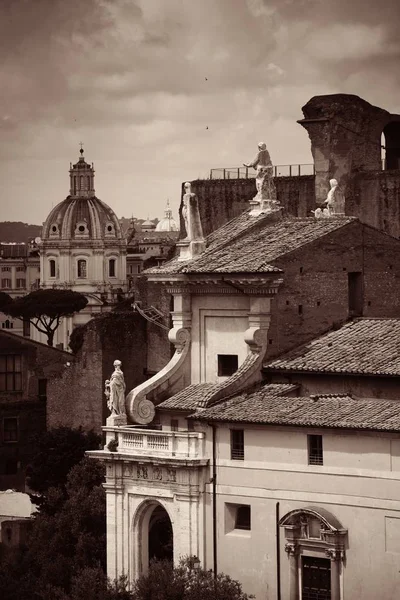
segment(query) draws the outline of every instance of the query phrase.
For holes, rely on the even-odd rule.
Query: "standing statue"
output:
[[[184,220],[187,235],[186,239],[192,241],[203,241],[204,237],[203,236],[202,226],[199,213],[198,200],[196,194],[191,191],[191,182],[186,182],[184,186],[185,192],[183,199],[182,215]]]
[[[326,199],[321,207],[313,211],[315,218],[328,218],[334,216],[339,216],[345,214],[345,198],[343,192],[336,179],[331,179],[330,182],[331,189],[329,191]]]
[[[110,379],[105,381],[105,394],[107,398],[107,405],[112,415],[126,415],[125,404],[125,391],[126,387],[123,373],[121,369],[121,360],[115,360],[113,364],[115,369]]]
[[[273,178],[273,165],[268,151],[264,142],[260,142],[258,145],[258,153],[252,162],[248,163],[243,163],[246,168],[252,167],[257,171],[256,182],[257,195],[254,197],[254,201],[258,201],[262,209],[265,201],[275,203],[277,202],[276,198],[276,190]]]

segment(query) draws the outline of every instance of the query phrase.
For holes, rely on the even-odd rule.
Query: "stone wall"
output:
[[[303,343],[344,322],[349,319],[348,290],[348,272],[361,272],[363,276],[363,317],[400,317],[400,265],[397,257],[400,251],[400,242],[356,221],[348,226],[338,230],[273,262],[284,271],[283,283],[272,305],[272,315],[269,333],[268,359]]]
[[[198,195],[201,221],[204,235],[206,236],[246,210],[250,208],[249,201],[256,195],[255,179],[221,179],[219,180],[196,180],[191,183],[192,191]],[[314,176],[287,177],[281,177],[275,178],[278,200],[291,216],[310,216],[311,210],[315,208]],[[182,216],[182,206],[184,190],[182,185],[182,198],[179,212],[180,218],[181,237],[185,236],[185,228]]]
[[[374,171],[354,173],[351,178],[348,188],[346,199],[346,214],[356,216],[363,222],[375,227],[395,237],[400,237],[400,170],[388,170],[386,171]]]
[[[144,380],[147,360],[146,323],[139,315],[131,312],[123,313],[114,312],[94,319],[83,328],[83,344],[75,356],[71,356],[70,364],[61,376],[49,382],[47,414],[47,428],[59,426],[82,427],[87,430],[93,429],[99,434],[108,414],[104,392],[104,381],[112,375],[114,359],[121,360],[127,388],[127,392]]]

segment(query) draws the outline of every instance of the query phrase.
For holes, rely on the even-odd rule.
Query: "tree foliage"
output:
[[[5,292],[0,291],[0,310],[2,310],[6,307],[10,305],[13,301],[10,295]]]
[[[211,570],[195,569],[193,557],[183,557],[175,568],[169,561],[152,561],[147,575],[143,575],[135,582],[133,590],[133,600],[202,600],[206,598],[212,600],[248,600],[254,596],[249,596],[243,592],[241,584],[227,575],[220,573],[215,577]]]
[[[48,345],[53,346],[54,333],[60,324],[62,318],[73,314],[85,308],[88,302],[87,298],[82,294],[71,290],[51,289],[39,289],[14,300],[6,305],[3,310],[10,316],[28,321],[39,331],[46,335]]]
[[[30,489],[40,494],[48,494],[51,488],[53,496],[56,490],[65,491],[68,476],[72,477],[71,469],[81,461],[87,450],[99,449],[101,437],[92,431],[86,432],[81,429],[74,429],[66,427],[57,427],[35,437],[34,441],[37,451],[27,468],[27,482]]]

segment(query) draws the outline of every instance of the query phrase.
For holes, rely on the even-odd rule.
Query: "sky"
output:
[[[76,162],[82,140],[87,162],[94,162],[96,195],[112,207],[119,217],[161,218],[168,198],[176,219],[182,181],[207,177],[211,168],[239,166],[255,157],[258,142],[266,141],[274,165],[312,162],[308,133],[295,121],[302,118],[301,107],[314,95],[351,92],[391,112],[400,112],[400,4],[399,0],[208,0],[0,0],[0,220],[13,220],[41,224],[53,206],[69,195],[69,162]]]

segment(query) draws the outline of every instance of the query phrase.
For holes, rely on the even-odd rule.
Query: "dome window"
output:
[[[59,227],[57,223],[53,223],[50,228],[50,237],[58,237],[59,235]]]
[[[76,224],[75,233],[75,237],[88,237],[89,235],[89,231],[87,223],[85,219],[84,221],[80,221]]]
[[[109,260],[109,277],[116,277],[116,259],[113,258]]]
[[[79,259],[77,263],[77,274],[78,278],[86,278],[87,276],[87,264],[86,260],[82,259]]]
[[[105,227],[105,235],[114,237],[115,235],[115,228],[113,223],[112,222],[108,222]]]
[[[50,278],[55,278],[56,276],[56,262],[54,259],[50,259],[49,262],[49,266]]]

